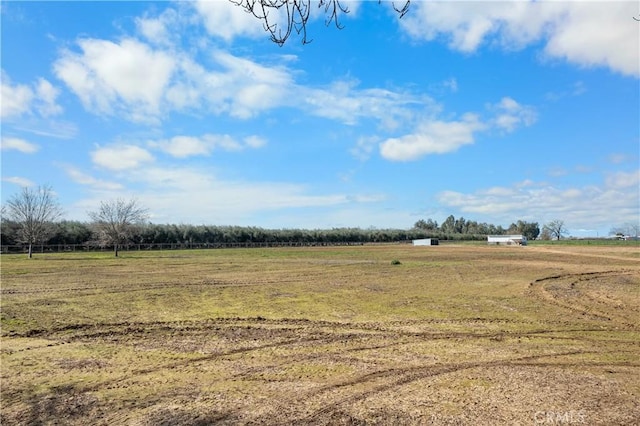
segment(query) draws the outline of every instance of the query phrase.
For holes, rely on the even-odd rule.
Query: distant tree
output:
[[[134,226],[143,223],[148,217],[148,210],[140,206],[136,200],[132,200],[126,201],[122,199],[118,199],[101,203],[100,207],[97,211],[89,212],[89,216],[92,220],[95,231],[100,242],[107,245],[113,245],[115,257],[118,257],[118,250],[120,245],[129,241],[133,234]]]
[[[49,240],[49,244],[72,244],[76,245],[85,243],[91,239],[92,234],[90,226],[88,224],[76,221],[71,221],[63,220],[56,223],[53,232],[51,239]]]
[[[7,210],[5,205],[0,207],[0,243],[3,245],[12,245],[17,244],[18,224],[14,221],[9,219],[7,215]]]
[[[553,239],[559,240],[569,232],[565,227],[564,221],[560,220],[554,220],[544,225],[543,231],[544,231]]]
[[[326,15],[325,24],[328,26],[333,22],[339,30],[343,28],[338,19],[341,14],[349,12],[348,8],[339,0],[229,0],[262,21],[265,29],[270,35],[271,40],[282,47],[293,31],[302,35],[302,44],[310,43],[307,37],[307,23],[310,17],[312,5],[316,3],[319,9],[323,8]],[[407,13],[411,0],[401,0],[402,7],[396,6],[395,2],[392,2],[394,8],[401,17]]]
[[[426,221],[422,219],[418,220],[414,225],[414,229],[433,231],[437,230],[438,229],[438,225],[436,221],[434,221],[430,218]]]
[[[413,228],[416,229],[425,229],[427,228],[427,224],[425,220],[421,219],[414,224]]]
[[[32,245],[38,243],[45,243],[49,238],[53,231],[52,224],[62,216],[62,210],[56,199],[51,186],[39,186],[34,189],[24,187],[20,193],[16,194],[9,199],[6,206],[7,216],[17,224],[17,241],[28,244],[28,257],[32,259]]]
[[[455,219],[454,224],[454,229],[456,233],[466,233],[467,229],[467,223],[463,216],[458,219]]]
[[[620,237],[628,236],[633,237],[638,237],[640,234],[640,224],[636,223],[629,223],[624,224],[620,226],[615,227],[610,230],[610,235],[616,235]]]
[[[539,224],[536,222],[529,222],[518,220],[517,223],[512,223],[509,228],[507,232],[521,234],[530,240],[534,240],[539,237],[540,231]]]
[[[455,218],[453,215],[449,215],[441,225],[440,228],[442,232],[447,233],[454,233],[456,232],[455,225]]]
[[[543,228],[540,234],[539,239],[544,241],[548,241],[552,239],[552,237],[549,231],[546,227],[543,227]]]

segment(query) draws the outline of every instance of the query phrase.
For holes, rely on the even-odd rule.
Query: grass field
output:
[[[107,253],[85,253],[27,256],[1,255],[1,424],[106,424],[165,425],[186,424],[370,424],[504,425],[557,424],[622,425],[640,424],[640,249],[633,245],[530,246],[513,248],[461,245],[423,247],[384,245],[380,246],[154,252],[123,252],[118,260]]]

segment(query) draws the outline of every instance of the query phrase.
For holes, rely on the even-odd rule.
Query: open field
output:
[[[623,425],[640,424],[640,253],[638,246],[535,246],[510,248],[464,245],[425,247],[387,245],[355,247],[286,248],[159,252],[125,252],[118,260],[105,253],[42,254],[29,261],[25,256],[1,256],[1,424],[138,424],[374,424],[499,425],[562,424]]]

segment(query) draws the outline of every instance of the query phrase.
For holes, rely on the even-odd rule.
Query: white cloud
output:
[[[608,158],[608,161],[612,164],[620,164],[633,161],[637,159],[637,157],[632,156],[632,155],[620,153],[613,153],[615,154],[611,154]]]
[[[244,143],[246,147],[257,149],[266,146],[267,142],[267,140],[261,137],[257,136],[253,135],[255,136],[250,136],[243,139]]]
[[[201,16],[209,34],[220,37],[227,41],[232,40],[235,36],[260,37],[266,37],[266,33],[261,21],[240,7],[228,1],[197,0],[194,4],[195,9]]]
[[[159,141],[154,141],[149,143],[149,147],[157,148],[177,158],[184,158],[196,155],[209,155],[213,148],[212,144],[203,138],[184,136],[177,136],[169,140]]]
[[[249,148],[260,148],[266,144],[265,140],[257,136],[250,136],[240,141],[228,135],[221,135],[207,134],[200,137],[186,136],[176,136],[170,139],[157,141],[150,141],[148,145],[152,148],[157,148],[177,158],[183,158],[200,155],[209,155],[214,149],[221,149],[227,151],[240,151]]]
[[[72,166],[68,165],[64,165],[63,168],[69,177],[75,182],[79,184],[89,186],[93,188],[101,190],[114,191],[118,191],[123,189],[123,185],[119,183],[115,182],[111,182],[97,179],[83,172]]]
[[[62,107],[55,103],[60,91],[47,80],[40,78],[36,82],[31,85],[19,84],[12,84],[11,80],[4,70],[1,73],[2,82],[1,85],[1,101],[0,117],[4,119],[20,117],[26,114],[33,114],[36,112],[43,117],[48,117],[62,113]]]
[[[466,214],[481,214],[506,223],[516,219],[533,220],[543,223],[555,219],[563,219],[569,227],[584,228],[606,228],[616,223],[637,221],[640,216],[640,195],[638,191],[640,171],[627,173],[621,172],[607,176],[603,182],[597,185],[561,188],[547,183],[534,183],[528,180],[526,184],[517,183],[509,187],[497,187],[470,193],[465,193],[454,191],[444,191],[438,194],[437,200],[445,206],[456,208]]]
[[[63,110],[61,106],[56,103],[56,99],[60,93],[59,89],[55,87],[48,81],[42,78],[39,78],[36,88],[36,97],[39,101],[35,106],[43,117],[47,117],[60,114]]]
[[[39,148],[38,145],[31,143],[19,138],[7,137],[2,137],[1,144],[1,150],[16,150],[26,154],[29,154],[37,152]]]
[[[73,139],[78,132],[78,128],[76,124],[65,121],[42,120],[32,119],[21,119],[20,121],[12,123],[12,129],[22,132],[27,132],[42,136],[64,139]]]
[[[415,132],[401,137],[388,139],[380,144],[381,155],[388,160],[397,161],[408,161],[415,160],[425,155],[434,154],[442,154],[455,151],[464,145],[474,143],[474,133],[485,128],[476,115],[472,114],[466,114],[458,121],[427,120],[419,125]]]
[[[54,72],[80,99],[87,110],[96,114],[117,115],[134,122],[159,123],[161,117],[173,111],[200,113],[227,114],[236,118],[247,119],[269,110],[282,107],[299,109],[313,115],[340,121],[346,124],[354,124],[363,119],[376,119],[383,128],[392,129],[414,117],[411,108],[417,105],[424,109],[434,108],[434,102],[429,97],[383,89],[358,89],[355,81],[337,81],[325,87],[317,88],[303,86],[296,83],[294,77],[301,72],[282,65],[293,61],[289,58],[276,65],[261,64],[253,60],[236,56],[221,50],[211,53],[212,67],[208,69],[196,62],[190,54],[168,47],[154,48],[138,40],[126,39],[119,42],[95,39],[78,40],[80,52],[64,51],[54,65]]]
[[[558,177],[565,176],[569,173],[568,170],[562,167],[558,166],[555,166],[550,168],[547,172],[549,176],[554,177]]]
[[[620,188],[634,188],[637,194],[639,192],[640,178],[640,170],[630,172],[618,172],[611,174],[606,177],[606,182],[609,187]]]
[[[4,118],[8,117],[19,116],[29,111],[31,107],[31,103],[34,97],[34,93],[29,86],[20,84],[12,85],[8,76],[3,70],[1,76],[2,77],[1,90],[2,99],[1,106],[1,112],[0,117]]]
[[[504,97],[498,104],[489,106],[490,110],[496,111],[496,115],[493,120],[493,125],[499,129],[510,132],[523,125],[528,126],[532,125],[537,120],[537,115],[535,111],[532,107],[522,105],[509,97]]]
[[[484,123],[476,113],[465,113],[460,120],[449,121],[433,118],[425,118],[412,133],[400,137],[387,139],[380,144],[380,152],[383,158],[393,161],[409,161],[416,160],[426,155],[443,154],[457,151],[462,146],[474,143],[476,133],[494,128],[507,132],[511,132],[522,126],[528,126],[534,123],[537,117],[535,109],[529,106],[522,105],[510,97],[504,97],[496,104],[486,107],[495,115]],[[354,153],[362,154],[361,150]]]
[[[528,1],[506,2],[459,2],[455,1],[445,2],[423,1],[411,4],[411,12],[400,21],[401,26],[412,36],[419,39],[432,40],[442,37],[447,38],[450,48],[464,52],[473,52],[486,42],[508,49],[520,49],[530,44],[544,42],[543,52],[550,58],[560,58],[581,66],[604,66],[625,75],[640,76],[640,42],[638,23],[632,19],[638,12],[636,3],[627,1],[591,2],[568,1],[564,2],[532,2]]]
[[[211,171],[194,167],[165,167],[148,166],[122,171],[118,176],[124,184],[137,186],[136,198],[152,212],[154,221],[165,223],[186,222],[184,223],[253,224],[257,213],[276,212],[288,209],[301,209],[347,205],[352,201],[348,195],[340,193],[320,194],[313,194],[311,189],[303,185],[284,182],[262,182],[222,180],[213,175]],[[122,196],[124,190],[94,188],[92,198],[81,201],[77,207],[81,211],[91,210],[102,199]],[[370,199],[357,199],[357,202],[371,202]]]
[[[446,80],[442,83],[443,87],[448,88],[450,91],[454,93],[458,91],[458,84],[456,79],[452,77],[447,80]]]
[[[99,147],[91,153],[92,161],[97,165],[106,169],[117,171],[134,169],[145,163],[153,162],[154,158],[147,150],[134,145],[111,145],[113,146]]]
[[[235,56],[225,52],[219,51],[213,56],[217,62],[227,70],[223,75],[213,73],[209,75],[206,82],[210,89],[216,88],[222,91],[231,102],[231,115],[240,118],[250,118],[257,112],[273,108],[287,103],[287,96],[294,87],[291,71],[281,66],[270,67],[261,65],[253,61]]]
[[[146,121],[159,115],[161,111],[161,101],[176,66],[175,60],[168,52],[152,49],[147,45],[133,39],[125,39],[118,43],[96,39],[82,39],[77,42],[82,52],[64,51],[62,55],[54,64],[54,73],[77,95],[88,110],[102,114],[113,114],[115,105],[122,103],[122,107],[133,121]]]
[[[303,106],[313,115],[341,121],[346,124],[351,125],[358,123],[362,118],[375,118],[385,129],[395,129],[401,124],[413,118],[413,114],[408,107],[418,105],[423,109],[435,108],[433,101],[427,97],[417,97],[411,94],[376,88],[370,89],[357,89],[357,81],[337,81],[325,88],[310,88],[298,87],[292,100],[303,102]]]
[[[559,91],[550,91],[545,94],[545,99],[550,100],[548,101],[556,102],[568,97],[574,97],[579,96],[587,92],[588,89],[583,81],[576,81],[566,89]]]
[[[164,43],[168,40],[169,34],[166,27],[165,23],[161,19],[145,18],[136,18],[136,24],[141,34],[150,41],[159,44]]]
[[[2,180],[3,181],[17,185],[23,187],[30,187],[35,186],[35,183],[30,180],[26,178],[12,176],[14,177],[3,177]]]
[[[127,39],[117,43],[98,39],[84,39],[78,41],[81,53],[65,50],[54,66],[55,74],[79,97],[86,109],[94,113],[111,115],[120,114],[131,121],[156,122],[164,114],[173,110],[200,111],[202,107],[216,113],[226,113],[239,118],[249,118],[262,111],[283,105],[294,86],[290,71],[282,66],[266,66],[219,50],[211,56],[217,69],[208,71],[185,53],[168,49],[155,49],[137,40]]]
[[[284,34],[288,29],[289,16],[293,16],[293,20],[298,23],[301,19],[292,6],[293,2],[285,2],[280,0],[271,2],[256,2],[255,14],[247,13],[245,8],[237,5],[241,1],[198,0],[193,3],[195,9],[202,19],[209,34],[223,39],[228,42],[239,36],[254,38],[267,38],[271,35],[265,28],[264,20],[259,18],[267,14],[269,26],[274,30],[276,35]],[[333,10],[333,3],[326,3],[324,7],[313,1],[309,5],[309,22],[319,19],[328,20]],[[341,24],[345,18],[352,19],[358,17],[362,0],[340,0],[340,7],[347,7],[348,13],[338,11],[338,20]],[[291,29],[291,36],[296,37],[299,25]],[[253,1],[242,1],[243,4],[253,3]],[[308,39],[313,39],[313,35],[309,34]],[[304,1],[299,3],[304,5]]]
[[[360,137],[357,141],[355,147],[351,148],[350,153],[356,158],[361,161],[365,161],[370,158],[376,146],[379,142],[379,138],[376,136],[372,136],[368,137]]]
[[[176,31],[180,23],[179,15],[177,11],[171,8],[167,8],[158,17],[150,17],[148,16],[135,18],[135,21],[138,31],[148,40],[152,43],[168,45],[176,37],[176,33],[180,34],[180,31]]]

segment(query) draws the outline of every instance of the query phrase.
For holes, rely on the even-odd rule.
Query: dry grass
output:
[[[123,253],[119,260],[100,254],[41,255],[32,260],[14,256],[2,256],[2,370],[0,419],[2,424],[366,424],[569,424],[629,425],[640,420],[640,252],[637,247],[549,246],[514,248],[475,246],[417,247],[390,245],[384,246]]]

